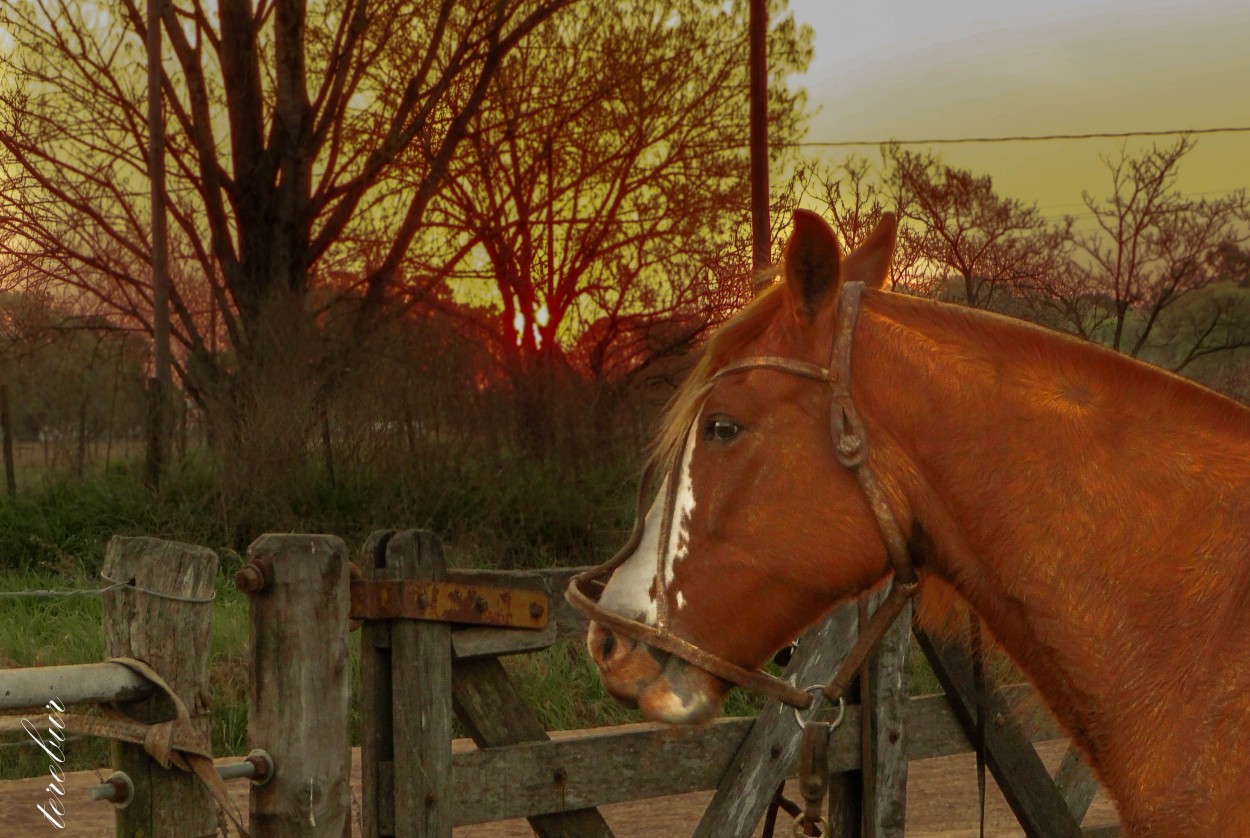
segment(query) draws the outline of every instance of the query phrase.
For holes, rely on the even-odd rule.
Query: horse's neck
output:
[[[1193,678],[1215,678],[1234,626],[1242,624],[1237,607],[1250,605],[1250,424],[1222,418],[1219,400],[1160,375],[1156,384],[1184,404],[1163,405],[1148,373],[1056,337],[1048,354],[1047,337],[1020,326],[1018,337],[1038,351],[987,353],[975,328],[953,316],[949,327],[921,308],[922,317],[906,322],[874,316],[857,351],[869,356],[865,374],[882,382],[877,388],[860,381],[866,421],[879,426],[886,472],[897,475],[922,542],[932,545],[928,570],[946,579],[971,603],[1073,733],[1096,755],[1110,743],[1127,752],[1135,736],[1160,736],[1146,728]],[[986,320],[990,343],[1008,344],[1012,327]]]

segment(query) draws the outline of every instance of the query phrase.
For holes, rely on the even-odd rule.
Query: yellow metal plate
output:
[[[352,618],[368,620],[412,619],[459,623],[539,629],[546,625],[550,613],[546,594],[535,591],[443,582],[352,580],[350,588]]]

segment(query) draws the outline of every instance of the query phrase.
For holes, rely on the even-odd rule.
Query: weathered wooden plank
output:
[[[447,697],[452,688],[450,624],[412,620],[395,620],[391,626],[391,668],[393,716],[395,827],[396,838],[450,838],[452,826],[450,786],[452,711]],[[386,544],[387,574],[401,580],[439,581],[446,575],[442,544],[428,531],[406,530],[395,533]]]
[[[906,792],[908,768],[907,743],[907,709],[909,705],[910,677],[909,666],[913,604],[909,602],[883,637],[877,653],[869,660],[872,710],[870,723],[872,756],[873,811],[867,813],[865,830],[869,838],[902,838],[906,819]],[[888,593],[884,589],[872,595],[874,610]]]
[[[452,767],[454,808],[457,825],[584,809],[615,802],[656,797],[714,787],[749,730],[752,719],[722,719],[697,730],[676,730],[663,725],[639,723],[541,742],[531,742],[453,755]]]
[[[858,838],[864,833],[864,804],[866,788],[863,764],[867,755],[865,744],[866,717],[861,705],[863,681],[862,677],[851,681],[845,691],[845,702],[852,713],[843,720],[842,726],[853,729],[858,746],[854,765],[844,770],[830,769],[829,792],[826,804],[826,817],[830,825],[830,833],[846,838]],[[866,620],[865,603],[857,602],[855,624],[846,640],[848,647],[857,638],[859,627]],[[806,828],[808,834],[816,834],[810,826]],[[831,675],[825,675],[826,682]]]
[[[152,686],[145,678],[122,664],[102,662],[98,663],[4,669],[0,671],[0,710],[4,711],[42,707],[54,699],[63,705],[99,703],[125,703],[143,700],[151,695]]]
[[[697,730],[676,730],[662,725],[641,723],[585,732],[559,732],[551,742],[533,742],[455,754],[452,763],[454,814],[456,825],[493,821],[717,788],[755,722],[750,718],[724,718]],[[968,742],[943,695],[912,698],[908,712],[909,724],[927,735],[908,738],[909,759],[922,759],[969,752]],[[835,774],[860,769],[859,706],[850,705],[843,723],[830,739],[829,766]],[[1024,729],[1035,740],[1056,738],[1053,728],[1043,725]],[[777,758],[782,777],[794,776],[794,759],[785,760]],[[1029,688],[1023,685],[1004,690],[1008,702],[1025,695]],[[622,782],[620,771],[628,770],[629,782]],[[558,775],[564,779],[558,787],[552,782]]]
[[[103,596],[105,653],[107,657],[130,657],[146,662],[185,704],[194,725],[207,739],[210,706],[209,657],[211,604],[218,563],[217,555],[204,548],[150,538],[113,538],[109,543],[102,572],[108,578],[134,587],[109,590]],[[216,803],[197,778],[176,768],[162,769],[140,746],[113,742],[113,768],[128,773],[136,790],[130,806],[115,811],[117,836],[212,835],[216,826]],[[172,702],[162,694],[155,693],[145,700],[120,706],[124,714],[147,724],[174,718]]]
[[[733,762],[717,785],[717,792],[693,834],[697,838],[749,834],[762,817],[777,786],[790,772],[798,752],[801,730],[792,709],[771,700],[761,711],[750,734]],[[836,610],[801,641],[787,668],[787,677],[801,686],[812,684],[823,685],[845,652],[855,629],[856,610],[854,604]]]
[[[481,657],[495,657],[540,651],[550,647],[557,637],[557,625],[553,620],[541,629],[535,630],[486,627],[452,627],[451,640],[454,659],[459,660]]]
[[[981,710],[994,720],[985,730],[985,752],[986,762],[1021,825],[1029,835],[1050,838],[1074,838],[1081,834],[1079,825],[1074,819],[1046,769],[1001,696],[990,691]],[[934,671],[945,690],[960,723],[969,732],[975,729],[976,700],[970,661],[966,649],[961,649],[919,630],[916,636]]]
[[[1083,820],[1099,787],[1097,780],[1088,766],[1083,754],[1075,745],[1070,745],[1055,775],[1055,783],[1073,817],[1078,823]]]
[[[457,661],[453,668],[453,706],[478,747],[510,745],[530,741],[547,741],[549,737],[540,719],[525,703],[498,660],[493,657]],[[528,819],[538,838],[612,838],[613,832],[596,809],[572,809],[561,813],[533,816]],[[562,782],[558,776],[553,776],[550,781],[557,786]]]
[[[252,747],[267,749],[275,760],[276,772],[270,783],[249,790],[250,830],[257,838],[296,836],[349,836],[351,828],[350,749],[350,672],[347,640],[349,563],[347,548],[340,538],[328,535],[270,534],[259,537],[248,549],[249,563],[263,569],[264,586],[249,591],[252,680],[249,693],[248,739]]]
[[[487,586],[541,592],[547,596],[547,620],[541,629],[524,628],[512,629],[473,626],[453,627],[451,636],[454,657],[458,660],[479,657],[507,655],[537,651],[550,647],[557,637],[558,619],[553,612],[553,606],[556,601],[563,603],[563,588],[553,592],[549,588],[549,579],[535,572],[509,571],[488,571],[447,569],[447,579],[460,584]]]
[[[973,746],[943,694],[911,698],[908,710],[907,756],[910,761],[970,752]],[[1064,734],[1055,721],[1046,714],[1030,714],[1018,720],[1029,742],[1063,739]],[[1035,697],[1031,687],[1025,683],[998,687],[996,691],[1006,706],[1015,707]]]
[[[394,802],[394,759],[390,624],[386,622],[365,622],[361,628],[360,656],[361,676],[361,745],[362,801],[361,823],[363,838],[388,838],[395,835]],[[386,544],[393,535],[393,531],[375,531],[362,544],[360,565],[366,579],[386,574]]]

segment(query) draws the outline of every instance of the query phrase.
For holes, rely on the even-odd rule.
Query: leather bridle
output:
[[[820,692],[830,701],[839,701],[855,675],[918,588],[917,574],[909,555],[905,538],[868,463],[866,436],[851,396],[851,345],[864,285],[857,282],[843,285],[839,301],[837,328],[829,368],[780,356],[753,356],[727,366],[711,376],[708,386],[723,378],[753,370],[769,370],[827,384],[831,392],[830,421],[835,453],[840,464],[854,474],[876,519],[893,570],[894,582],[891,592],[874,613],[835,675]],[[664,559],[670,541],[672,518],[685,443],[681,443],[669,477],[657,553],[656,591],[657,615],[655,626],[603,609],[598,602],[613,572],[632,556],[641,541],[645,527],[643,501],[652,474],[645,474],[639,490],[639,513],[629,542],[609,561],[571,578],[565,598],[578,612],[618,634],[673,655],[721,679],[799,709],[809,708],[815,700],[810,692],[761,671],[744,669],[675,635],[668,630]]]

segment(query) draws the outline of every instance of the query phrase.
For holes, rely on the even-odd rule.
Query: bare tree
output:
[[[1086,322],[1080,330],[1091,333],[1090,323],[1100,327],[1098,336],[1115,349],[1137,357],[1156,344],[1170,343],[1175,357],[1166,362],[1178,370],[1199,357],[1243,345],[1244,338],[1229,324],[1242,316],[1235,302],[1212,300],[1210,305],[1183,307],[1190,324],[1168,323],[1168,313],[1181,310],[1180,303],[1225,277],[1225,272],[1233,263],[1225,260],[1250,238],[1248,207],[1244,190],[1215,199],[1186,197],[1176,189],[1179,163],[1195,144],[1187,137],[1166,148],[1155,147],[1136,157],[1122,151],[1119,157],[1106,160],[1112,183],[1111,193],[1100,201],[1086,191],[1084,199],[1097,229],[1072,235],[1078,249],[1068,281],[1052,290],[1052,296],[1067,305],[1072,314]]]
[[[914,254],[913,280],[921,284],[958,282],[965,305],[990,308],[998,291],[1032,285],[1053,272],[1065,250],[1066,227],[1051,227],[1036,207],[998,195],[994,190],[991,178],[945,165],[934,155],[913,153],[894,145],[885,149],[888,186],[901,218],[913,222],[903,226],[900,235],[903,252]]]
[[[571,10],[537,31],[505,60],[486,93],[486,104],[470,125],[466,154],[435,207],[462,261],[458,274],[490,286],[491,318],[474,318],[522,400],[520,428],[536,433],[550,430],[551,400],[548,385],[563,372],[590,376],[605,400],[649,363],[688,346],[716,315],[706,306],[722,283],[713,256],[730,236],[747,204],[746,9],[700,0],[648,0],[617,5],[610,16],[590,5]],[[786,77],[806,66],[811,33],[798,31],[788,16],[774,28],[772,130],[782,142],[796,138],[802,122],[801,97],[785,88]],[[412,271],[415,277],[433,272],[431,266]]]
[[[173,309],[177,370],[185,386],[219,421],[219,443],[246,447],[249,439],[263,439],[276,466],[295,465],[319,404],[387,304],[406,256],[505,56],[570,0],[185,0],[165,3],[161,22],[172,56],[162,70],[167,137]],[[141,54],[147,27],[137,0],[82,4],[74,0],[6,4],[0,22],[17,45],[0,66],[7,80],[0,102],[0,142],[22,175],[21,187],[0,194],[0,223],[32,244],[46,280],[72,288],[118,318],[150,328],[152,301],[148,277],[147,144]],[[348,284],[327,280],[348,273],[357,278]],[[326,340],[330,323],[345,340]]]

